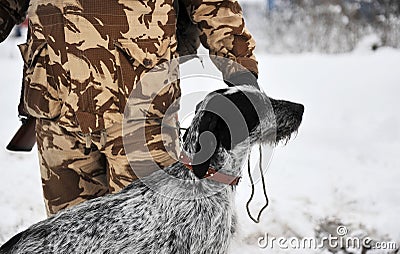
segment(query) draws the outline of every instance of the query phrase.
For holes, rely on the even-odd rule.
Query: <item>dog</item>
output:
[[[34,225],[13,237],[0,248],[0,254],[13,253],[139,253],[185,254],[227,253],[231,237],[236,229],[234,205],[235,187],[241,174],[240,169],[251,146],[258,143],[276,143],[282,140],[289,140],[292,134],[298,130],[304,110],[303,105],[286,101],[272,99],[262,92],[249,86],[240,86],[217,90],[208,94],[199,107],[190,126],[184,135],[183,150],[180,160],[170,166],[141,179],[133,182],[120,192],[91,200],[59,212],[55,215]]]

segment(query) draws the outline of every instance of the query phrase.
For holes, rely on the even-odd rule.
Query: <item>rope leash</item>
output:
[[[260,222],[260,218],[265,209],[268,207],[269,203],[268,194],[267,196],[265,178],[263,173],[262,170],[262,159],[263,161],[262,152],[262,148],[260,143],[259,148],[259,169],[261,176],[262,183],[263,189],[263,194],[265,198],[265,204],[260,210],[256,218],[253,217],[250,211],[250,204],[254,198],[255,186],[253,178],[251,172],[250,159],[250,155],[249,153],[248,160],[248,172],[251,184],[251,194],[249,199],[246,204],[246,207],[247,213],[249,217],[253,222],[258,223]],[[172,126],[165,123],[162,123],[162,118],[154,117],[146,117],[148,118],[138,119],[132,119],[128,120],[128,124],[130,122],[148,120],[152,120],[158,122],[161,126],[178,130],[179,139],[181,144],[183,142],[182,137],[182,131],[185,131],[189,128],[182,128],[179,123],[180,122],[177,122],[177,126]]]
[[[259,151],[260,155],[259,160],[259,168],[261,176],[262,184],[263,188],[263,192],[265,199],[266,203],[261,209],[258,214],[256,219],[251,215],[250,208],[249,206],[254,197],[255,186],[251,172],[250,161],[250,155],[249,153],[248,160],[248,172],[252,188],[251,189],[251,194],[249,199],[247,203],[246,204],[246,208],[248,215],[253,222],[258,223],[260,222],[260,218],[263,211],[267,208],[269,204],[269,200],[266,192],[266,188],[265,179],[262,170],[262,149],[260,144],[259,147]]]

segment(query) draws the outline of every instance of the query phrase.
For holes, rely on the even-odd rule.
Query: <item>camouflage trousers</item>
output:
[[[90,135],[90,149],[87,148],[88,137],[79,132],[70,132],[60,126],[54,121],[43,119],[38,119],[36,124],[37,142],[44,197],[48,215],[54,214],[61,210],[87,200],[111,193],[117,192],[138,178],[137,171],[142,176],[169,165],[175,162],[179,143],[178,130],[174,128],[168,128],[161,133],[161,127],[159,123],[145,122],[145,143],[136,132],[144,129],[138,124],[130,124],[129,126],[132,130],[129,135],[129,140],[125,145],[129,147],[129,157],[125,151],[122,135],[122,123],[117,123],[102,132],[95,132]],[[175,117],[165,121],[172,126],[176,120]]]

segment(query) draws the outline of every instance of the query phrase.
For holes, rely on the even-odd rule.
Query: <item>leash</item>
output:
[[[267,196],[265,179],[262,170],[262,149],[260,144],[259,147],[259,168],[261,176],[262,183],[263,189],[263,194],[265,198],[265,204],[260,210],[256,218],[253,217],[250,211],[250,203],[254,198],[255,186],[253,178],[251,173],[250,160],[250,153],[248,159],[248,172],[251,184],[251,194],[249,199],[246,204],[246,208],[248,216],[253,222],[258,223],[260,222],[260,218],[265,209],[268,207],[269,203],[268,194]],[[210,166],[205,175],[205,178],[221,183],[233,186],[237,186],[240,181],[241,177],[229,175],[219,172],[214,168]],[[156,117],[147,117],[142,119],[134,119],[128,120],[128,122],[148,120],[153,120],[157,122],[162,126],[169,128],[177,129],[179,133],[179,141],[182,142],[182,130],[187,130],[187,128],[182,128],[177,120],[177,126],[173,126],[163,123],[162,122],[162,118]],[[188,170],[193,171],[193,168],[191,164],[191,160],[183,150],[179,157],[180,160]]]
[[[261,209],[258,214],[256,219],[252,216],[250,210],[249,206],[254,197],[255,185],[252,177],[250,163],[250,155],[249,153],[248,160],[248,172],[252,188],[251,189],[251,195],[247,203],[246,204],[246,208],[248,215],[253,222],[258,223],[260,222],[260,218],[263,211],[267,208],[269,204],[269,200],[266,192],[266,188],[265,179],[262,170],[262,152],[261,145],[259,145],[259,151],[260,155],[259,160],[259,168],[261,176],[262,184],[263,188],[263,192],[265,199],[266,203]]]

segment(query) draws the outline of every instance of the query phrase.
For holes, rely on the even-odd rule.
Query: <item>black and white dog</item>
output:
[[[185,153],[183,160],[132,183],[119,193],[106,196],[85,202],[60,212],[54,216],[38,223],[16,235],[0,248],[0,254],[11,253],[120,253],[207,254],[227,253],[235,226],[235,213],[233,203],[237,181],[243,163],[251,146],[256,143],[275,143],[281,140],[288,140],[293,132],[297,131],[302,119],[304,109],[302,105],[286,101],[273,100],[258,90],[248,86],[224,88],[208,94],[200,106],[185,136],[184,147]]]

